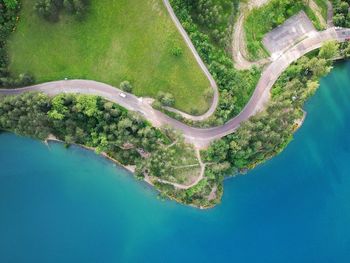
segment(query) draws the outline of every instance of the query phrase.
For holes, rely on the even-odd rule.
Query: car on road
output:
[[[123,98],[126,98],[128,96],[124,93],[120,93],[119,96]]]

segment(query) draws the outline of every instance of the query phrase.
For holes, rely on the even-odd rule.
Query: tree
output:
[[[19,75],[18,80],[18,86],[26,86],[30,85],[34,83],[34,78],[31,74],[27,73],[23,73]]]
[[[132,92],[133,88],[129,81],[124,81],[120,83],[120,88],[124,91],[130,93]]]
[[[349,4],[347,2],[343,2],[343,0],[338,7],[338,11],[344,14],[347,14],[349,9]]]
[[[345,16],[343,14],[337,13],[339,14],[335,14],[333,18],[334,25],[337,26],[344,26],[346,21]]]
[[[175,99],[171,93],[165,93],[160,91],[160,93],[159,91],[157,97],[160,103],[164,106],[170,107],[174,105],[175,103]]]
[[[63,6],[64,8],[68,13],[73,14],[75,10],[74,5],[72,1],[73,0],[64,0],[63,2]]]
[[[330,41],[326,43],[321,47],[319,54],[319,57],[323,58],[327,60],[332,59],[338,55],[339,55],[339,45],[334,41]]]
[[[65,115],[68,111],[68,109],[64,104],[64,95],[60,95],[55,97],[52,99],[52,109],[48,112],[48,116],[52,119],[57,120],[63,120],[65,116]]]
[[[13,9],[15,9],[18,5],[18,1],[16,0],[4,0],[4,1],[6,8]]]
[[[323,75],[327,73],[326,72],[327,66],[326,65],[327,63],[325,59],[320,60],[314,57],[315,58],[310,59],[305,66],[306,71],[310,74],[308,75],[315,75],[317,79],[318,77]]]
[[[45,19],[52,21],[56,21],[58,18],[58,11],[57,7],[52,0],[39,0],[35,3],[34,8],[38,15],[44,18]]]
[[[82,19],[84,16],[86,12],[86,4],[84,0],[73,0],[74,9],[75,13],[75,15],[78,19]]]
[[[181,56],[183,53],[183,51],[181,47],[175,46],[171,49],[172,56],[173,55],[177,57]]]

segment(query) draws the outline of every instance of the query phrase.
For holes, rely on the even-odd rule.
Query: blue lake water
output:
[[[36,262],[69,262],[262,262],[350,262],[350,63],[342,63],[337,66],[328,77],[322,80],[320,89],[307,105],[308,116],[304,125],[297,133],[294,140],[282,154],[246,175],[225,181],[225,192],[222,204],[213,209],[204,211],[157,199],[157,195],[150,187],[136,180],[127,172],[91,152],[75,147],[68,149],[59,144],[52,144],[48,147],[41,142],[6,133],[0,135],[0,262]]]

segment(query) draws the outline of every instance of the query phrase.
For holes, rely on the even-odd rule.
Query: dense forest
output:
[[[346,27],[350,27],[350,18],[349,7],[350,1],[348,0],[332,0],[333,7],[334,13],[333,21],[335,26]]]
[[[221,47],[230,47],[231,45],[230,40],[231,42],[232,29],[236,15],[238,12],[239,0],[221,0],[217,1],[213,0],[196,0],[194,1],[188,1],[187,5],[194,20],[199,26],[201,30],[208,34],[212,42],[217,45]]]
[[[106,152],[112,157],[116,159],[123,164],[136,164],[142,156],[146,156],[149,152],[155,152],[170,143],[171,139],[159,130],[152,127],[138,115],[129,112],[115,104],[106,101],[99,97],[80,95],[59,95],[52,98],[40,93],[30,93],[18,96],[6,96],[0,100],[0,129],[13,131],[18,134],[25,135],[44,140],[51,134],[64,141],[68,144],[74,143],[96,148],[98,152]],[[154,173],[158,174],[159,167],[154,167]]]

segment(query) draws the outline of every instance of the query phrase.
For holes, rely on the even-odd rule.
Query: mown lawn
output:
[[[260,8],[253,9],[250,13],[246,19],[244,27],[246,36],[247,45],[247,49],[249,56],[250,60],[257,60],[264,57],[268,57],[269,55],[262,43],[262,40],[265,35],[266,34],[273,29],[282,24],[289,18],[296,14],[302,10],[304,10],[307,15],[313,23],[316,29],[321,30],[323,29],[318,19],[309,6],[305,4],[303,0],[289,0],[285,1],[279,0],[273,0]]]
[[[22,0],[22,10],[20,16],[20,21],[15,32],[9,41],[10,69],[13,73],[29,72],[34,74],[37,83],[68,78],[80,78],[96,80],[118,86],[121,81],[127,80],[131,82],[134,87],[134,93],[139,96],[150,96],[155,97],[158,91],[170,92],[175,96],[176,102],[175,107],[188,112],[193,109],[203,112],[209,107],[203,92],[210,86],[208,81],[200,69],[190,51],[185,44],[165,9],[161,0],[90,0],[90,7],[86,19],[81,22],[72,17],[63,15],[58,23],[50,23],[39,18],[33,10],[34,0]],[[171,51],[173,47],[180,47],[184,53],[178,57],[174,56]]]

